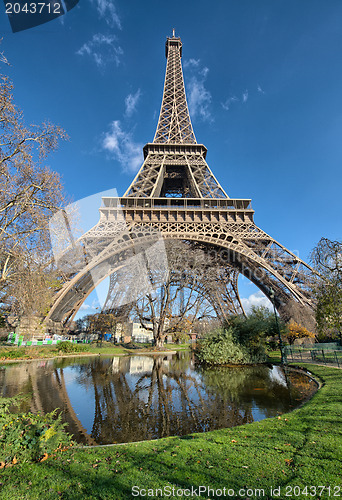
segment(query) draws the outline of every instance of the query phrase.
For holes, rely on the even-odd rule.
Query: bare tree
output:
[[[3,304],[10,304],[19,315],[28,314],[44,314],[54,289],[59,286],[58,277],[51,265],[50,245],[48,227],[48,220],[56,210],[65,204],[65,200],[59,175],[43,164],[48,154],[56,150],[60,138],[66,138],[66,134],[62,129],[47,122],[39,126],[34,125],[26,126],[21,112],[13,102],[13,85],[6,76],[0,75],[0,82],[0,212],[0,299]]]
[[[157,347],[163,347],[166,335],[183,328],[185,320],[189,330],[196,319],[215,317],[216,313],[210,301],[210,293],[215,285],[215,267],[204,250],[200,248],[192,248],[191,243],[174,241],[165,243],[169,267],[166,280],[159,284],[159,277],[151,273],[149,277],[154,293],[148,293],[134,303],[134,313],[144,328],[153,332],[154,341]],[[203,289],[203,283],[208,284]]]
[[[9,66],[10,65],[3,51],[0,51],[0,62],[5,64]],[[0,45],[2,42],[3,38],[0,39]]]
[[[333,336],[337,335],[342,342],[342,241],[332,241],[326,238],[322,238],[312,252],[311,257],[311,261],[314,268],[318,274],[313,277],[312,282],[312,286],[316,301],[316,319],[319,333],[329,336]]]
[[[317,245],[313,250],[311,254],[311,261],[314,266],[316,271],[320,274],[321,277],[327,280],[335,280],[342,283],[342,241],[333,241],[326,238],[321,238]]]

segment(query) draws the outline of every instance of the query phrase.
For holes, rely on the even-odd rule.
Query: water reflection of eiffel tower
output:
[[[110,270],[106,273],[111,276],[110,288],[107,303],[113,298],[117,276],[116,271],[120,266],[128,248],[147,237],[142,228],[158,231],[164,239],[184,240],[225,257],[225,262],[215,293],[215,307],[229,314],[243,312],[238,291],[238,277],[241,273],[254,283],[266,296],[270,297],[270,289],[274,291],[275,305],[282,316],[308,324],[312,317],[312,305],[310,293],[307,286],[306,274],[310,269],[308,265],[255,225],[251,199],[230,199],[213,174],[206,161],[207,148],[197,143],[192,126],[187,104],[181,63],[182,51],[182,41],[174,33],[166,42],[166,53],[167,63],[163,96],[160,114],[154,140],[143,147],[144,163],[122,198],[104,198],[100,221],[87,236],[96,242],[96,251],[88,252],[88,261],[61,290],[49,315],[52,320],[66,322],[73,316],[89,293],[97,285],[93,272],[106,259],[111,259]],[[113,244],[113,222],[117,223],[117,208],[119,206],[128,229],[125,237],[117,238]],[[98,281],[104,278],[105,272],[101,272]]]

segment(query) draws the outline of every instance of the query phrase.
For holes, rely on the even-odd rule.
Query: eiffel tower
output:
[[[291,318],[303,324],[311,323],[313,317],[312,300],[307,284],[307,274],[312,271],[308,265],[255,225],[251,199],[231,199],[220,185],[206,162],[207,148],[196,141],[187,104],[181,61],[182,55],[182,43],[173,30],[173,37],[168,37],[165,45],[167,62],[163,96],[159,119],[153,142],[143,147],[144,161],[138,173],[122,198],[103,198],[99,223],[80,239],[83,252],[78,250],[77,264],[70,273],[70,278],[57,295],[47,318],[53,322],[59,322],[65,325],[71,320],[85,299],[101,280],[110,275],[110,285],[106,303],[108,307],[114,299],[117,281],[124,262],[137,254],[139,249],[156,241],[156,233],[164,239],[186,241],[215,253],[224,261],[216,288],[214,303],[219,316],[244,313],[238,290],[238,278],[241,273],[254,283],[268,298],[272,299],[280,315],[287,320]],[[197,283],[198,290],[206,285]]]

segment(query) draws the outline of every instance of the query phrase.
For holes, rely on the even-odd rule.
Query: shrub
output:
[[[185,344],[189,342],[189,335],[183,332],[177,332],[173,334],[173,341],[178,344]]]
[[[85,344],[76,344],[66,341],[65,341],[58,344],[58,349],[64,353],[72,353],[88,351],[89,349],[87,345]]]
[[[37,462],[60,449],[66,447],[71,446],[73,443],[71,435],[67,434],[64,429],[67,424],[61,422],[61,414],[57,414],[57,408],[52,412],[45,415],[30,413],[32,412],[14,414],[10,412],[10,408],[14,406],[18,407],[24,398],[20,395],[13,398],[6,398],[0,399],[0,456],[1,468],[10,463],[14,464],[18,462]]]
[[[286,325],[279,317],[277,322],[273,313],[264,307],[253,307],[247,317],[239,316],[231,317],[228,322],[228,326],[231,326],[233,330],[234,336],[238,341],[244,345],[246,345],[250,342],[257,342],[255,343],[263,342],[266,338],[271,339],[278,335],[278,325],[283,335],[286,331]]]
[[[204,364],[211,365],[236,364],[250,364],[264,362],[266,358],[264,346],[258,343],[250,343],[250,345],[244,345],[238,342],[234,336],[233,328],[229,328],[227,329],[218,329],[198,341],[195,352],[199,362]]]
[[[29,358],[29,356],[26,351],[25,347],[6,347],[0,349],[0,359],[10,359],[25,358],[23,357]]]

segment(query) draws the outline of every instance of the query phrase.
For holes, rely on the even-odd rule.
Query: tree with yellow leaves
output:
[[[292,345],[296,339],[307,338],[315,339],[315,334],[311,332],[301,325],[293,321],[287,325],[287,328],[285,334],[283,334],[288,341],[290,345]]]

